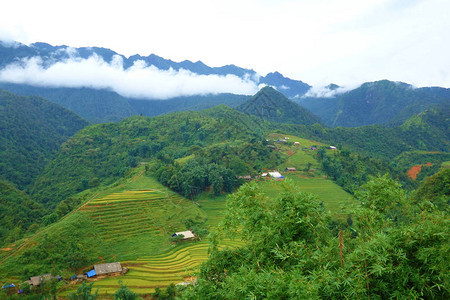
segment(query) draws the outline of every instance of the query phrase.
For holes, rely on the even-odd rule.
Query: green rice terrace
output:
[[[113,189],[111,193],[96,197],[85,204],[79,211],[91,218],[105,246],[105,258],[120,261],[123,267],[130,269],[125,276],[107,278],[95,281],[94,289],[99,289],[99,294],[113,294],[119,286],[119,280],[123,281],[129,288],[140,294],[154,293],[156,287],[165,287],[172,283],[177,283],[185,281],[192,275],[194,269],[207,259],[209,244],[208,240],[198,241],[181,241],[176,244],[170,241],[170,237],[174,232],[186,229],[185,221],[191,219],[202,221],[210,217],[215,225],[220,221],[206,213],[216,210],[209,210],[203,211],[199,206],[172,192],[150,177],[144,176],[142,172],[126,184]],[[225,202],[223,198],[212,204],[217,210],[224,211]],[[235,247],[242,244],[242,241],[225,241],[221,247]],[[76,289],[75,285],[62,292],[62,296],[67,295]]]

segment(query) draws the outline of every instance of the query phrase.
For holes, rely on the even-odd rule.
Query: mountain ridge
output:
[[[329,98],[319,98],[307,97],[294,99],[296,102],[320,117],[326,125],[333,127],[356,127],[360,126],[378,124],[391,126],[400,125],[415,114],[430,108],[440,105],[450,105],[450,89],[435,87],[416,88],[409,84],[401,82],[395,82],[387,80],[381,80],[373,82],[366,82],[357,88]]]
[[[306,109],[300,106],[287,98],[281,93],[271,87],[267,86],[263,88],[256,94],[238,107],[237,109],[247,114],[256,116],[266,120],[281,123],[288,123],[310,125],[316,123],[320,123],[320,119],[311,113]]]
[[[286,92],[287,97],[293,97],[299,95],[303,95],[311,87],[299,80],[294,80],[284,77],[279,72],[270,73],[265,76],[260,76],[252,69],[241,68],[232,64],[216,67],[210,67],[200,61],[194,62],[187,60],[176,62],[159,56],[155,54],[151,54],[147,56],[143,56],[136,54],[127,57],[110,49],[98,47],[82,47],[76,48],[63,45],[59,46],[53,46],[49,44],[40,42],[31,44],[28,46],[17,42],[13,46],[0,42],[0,68],[4,68],[7,64],[20,62],[21,59],[37,56],[41,57],[44,66],[49,66],[58,61],[74,58],[78,58],[87,59],[95,54],[103,59],[106,63],[111,63],[114,56],[119,56],[123,62],[124,69],[129,69],[136,61],[141,60],[150,66],[154,66],[161,70],[167,70],[171,69],[176,70],[184,69],[200,75],[217,75],[221,76],[234,75],[242,79],[250,78],[256,85],[261,84],[266,84],[274,86]]]

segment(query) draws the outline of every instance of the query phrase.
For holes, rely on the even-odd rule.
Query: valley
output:
[[[200,62],[174,62],[155,55],[126,57],[106,48],[54,46],[43,43],[10,46],[0,43],[0,66],[5,70],[25,68],[35,62],[45,74],[54,67],[95,61],[107,69],[113,66],[117,72],[132,74],[136,69],[199,79],[213,78],[222,84],[204,85],[206,91],[189,91],[179,94],[178,87],[162,94],[158,86],[125,93],[116,86],[54,86],[5,81],[0,84],[0,119],[0,299],[86,299],[88,294],[99,299],[114,299],[122,292],[146,299],[277,299],[446,299],[450,294],[448,269],[450,184],[449,89],[437,87],[416,88],[406,83],[383,80],[366,83],[347,91],[331,83],[324,94],[317,96],[310,85],[275,72],[260,77],[255,71],[235,66],[210,67]],[[247,88],[244,95],[219,89],[230,81]]]

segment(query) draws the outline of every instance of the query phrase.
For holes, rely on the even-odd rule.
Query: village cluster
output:
[[[272,170],[272,171],[265,172],[263,173],[259,176],[252,178],[252,175],[237,176],[238,179],[251,180],[261,178],[272,178],[276,180],[282,180],[285,178],[280,172],[276,170]],[[282,143],[287,143],[290,138],[288,137],[284,137],[284,139],[279,139],[275,142],[279,143],[284,144]],[[296,168],[292,167],[287,167],[286,169],[285,167],[285,172],[293,172],[297,171]],[[318,150],[318,145],[314,145],[312,146],[303,150],[314,150],[312,151]],[[336,150],[338,149],[334,146],[330,146],[326,149],[331,150]],[[279,149],[274,145],[267,145],[268,148],[275,149]],[[300,146],[300,142],[296,141],[292,143],[295,146]],[[265,141],[269,142],[269,139]]]
[[[93,269],[83,274],[70,276],[70,280],[73,281],[80,282],[89,278],[96,277],[101,278],[107,276],[116,276],[125,274],[128,272],[128,268],[122,267],[120,262],[112,262],[114,263],[97,264],[93,266]],[[57,280],[59,281],[63,279],[61,275],[54,275],[47,273],[48,274],[39,275],[31,277],[27,280],[21,283],[17,292],[19,293],[23,293],[22,285],[27,284],[32,288],[37,287],[52,280]],[[13,283],[6,285],[2,286],[2,290],[3,289],[17,288],[15,284]]]
[[[107,276],[117,276],[126,274],[129,271],[128,268],[122,266],[120,262],[113,262],[111,263],[97,264],[93,266],[92,270],[84,273],[85,274],[74,275],[70,277],[71,281],[81,282],[90,278],[95,278],[99,279],[103,278]],[[13,283],[2,286],[2,289],[16,289],[18,288],[17,293],[23,293],[22,284],[28,284],[32,288],[37,287],[43,284],[52,280],[62,280],[62,276],[58,275],[53,275],[49,273],[30,277],[30,279],[23,282],[17,287],[16,284]],[[185,231],[175,232],[172,236],[172,238],[177,238],[180,240],[192,240],[195,238],[195,234],[190,230]],[[190,284],[193,282],[183,282],[179,285],[185,285]]]

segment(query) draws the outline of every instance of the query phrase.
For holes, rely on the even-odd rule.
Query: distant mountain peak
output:
[[[265,86],[252,97],[236,109],[250,115],[254,115],[266,120],[281,123],[290,123],[310,125],[316,123],[320,123],[319,118],[297,104],[288,99],[280,92],[270,86]]]
[[[339,88],[340,86],[336,84],[332,83],[328,85],[324,88],[326,88],[330,90],[335,90]]]

